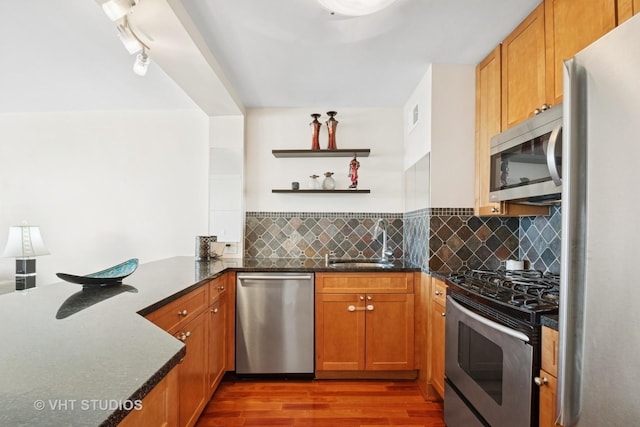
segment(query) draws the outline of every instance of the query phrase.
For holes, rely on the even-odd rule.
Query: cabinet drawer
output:
[[[227,282],[226,278],[229,277],[225,274],[210,281],[208,286],[209,288],[209,305],[210,305],[217,301],[221,295],[223,295],[227,290]]]
[[[317,273],[315,279],[316,293],[339,293],[360,292],[365,293],[369,292],[382,293],[414,293],[414,288],[413,273]]]
[[[442,305],[442,306],[446,306],[446,293],[447,285],[442,281],[433,277],[432,282],[432,301]]]
[[[145,316],[148,320],[167,331],[172,331],[190,321],[207,306],[207,302],[208,286],[201,286],[201,287],[155,311]]]
[[[558,361],[558,331],[548,327],[544,326],[542,328],[542,344],[541,365],[542,369],[552,375],[557,377]]]

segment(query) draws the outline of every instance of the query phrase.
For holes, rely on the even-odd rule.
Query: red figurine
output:
[[[354,156],[349,165],[349,171],[348,176],[350,177],[352,184],[348,187],[351,189],[355,189],[357,188],[358,180],[358,170],[360,166],[360,162],[357,159],[355,153]]]

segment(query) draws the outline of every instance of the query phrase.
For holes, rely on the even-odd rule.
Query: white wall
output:
[[[243,252],[244,218],[243,180],[244,160],[244,116],[222,116],[210,118],[210,177],[209,234],[218,236],[218,242],[230,242],[235,243],[235,249],[231,251],[231,247],[225,249],[224,257],[241,257]]]
[[[405,144],[404,167],[407,172],[405,179],[411,181],[412,166],[427,153],[430,153],[429,169],[430,179],[416,181],[416,192],[422,182],[431,187],[429,207],[440,208],[470,208],[474,206],[475,172],[475,65],[432,64],[404,106],[405,123],[416,104],[420,110],[419,121],[412,131],[405,130]],[[410,202],[405,207],[407,211],[421,207]]]
[[[431,166],[431,208],[473,208],[475,201],[475,65],[434,64],[432,72],[432,103]]]
[[[178,255],[195,255],[195,235],[207,234],[208,172],[208,118],[199,110],[174,110],[170,111],[133,111],[0,114],[0,245],[4,248],[9,226],[18,224],[23,220],[40,226],[44,241],[52,255],[37,258],[38,285],[60,281],[54,273],[86,274],[134,257],[143,262]],[[0,258],[0,281],[13,280],[15,268],[13,259]]]
[[[431,146],[432,86],[432,66],[430,65],[427,71],[409,98],[404,107],[404,118],[405,122],[404,131],[405,138],[404,149],[404,169],[407,170],[418,160],[431,151]],[[418,106],[418,121],[415,126],[411,126],[410,121],[413,115],[413,109]]]
[[[403,212],[403,127],[402,109],[338,109],[336,139],[338,149],[355,148],[371,148],[370,157],[359,158],[360,164],[358,189],[371,189],[371,194],[272,194],[271,189],[291,189],[291,181],[298,181],[301,188],[307,188],[310,174],[320,175],[322,180],[326,171],[333,172],[337,189],[347,189],[349,185],[348,168],[351,159],[346,157],[330,158],[274,158],[271,149],[311,149],[310,113],[322,113],[322,127],[320,137],[321,148],[326,148],[328,139],[325,122],[329,118],[323,109],[300,108],[296,109],[260,109],[248,110],[246,118],[245,187],[246,211],[324,212]]]

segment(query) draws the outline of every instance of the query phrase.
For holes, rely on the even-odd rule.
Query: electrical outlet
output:
[[[237,254],[238,249],[237,244],[238,243],[226,243],[224,253],[227,254]]]

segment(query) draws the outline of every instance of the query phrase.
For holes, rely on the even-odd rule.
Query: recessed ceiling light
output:
[[[396,0],[317,0],[321,5],[333,13],[350,16],[361,16],[371,14],[379,11],[391,5]]]

